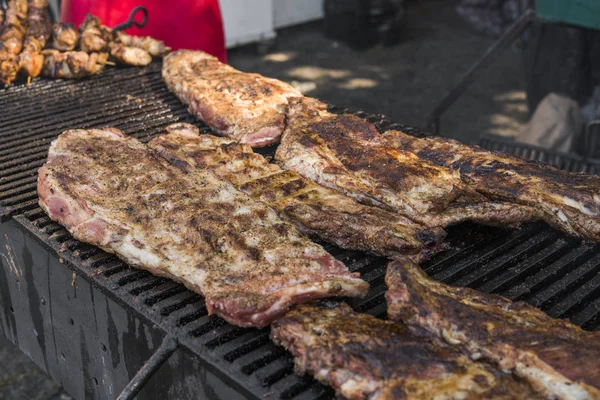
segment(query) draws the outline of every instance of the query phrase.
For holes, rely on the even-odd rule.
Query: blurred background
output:
[[[288,82],[306,94],[332,104],[383,115],[394,121],[430,130],[431,114],[475,63],[506,33],[516,32],[511,39],[504,35],[505,47],[492,62],[475,76],[472,85],[450,102],[439,121],[439,133],[472,144],[480,143],[483,137],[489,136],[591,158],[600,156],[600,145],[596,139],[600,133],[600,37],[596,29],[600,26],[600,3],[596,0],[556,1],[504,0],[219,0],[228,62],[240,70],[255,72]],[[0,335],[0,399],[70,399],[68,395],[34,366],[27,357]],[[54,17],[75,15],[70,8],[81,7],[83,3],[55,1],[51,2]],[[528,8],[535,9],[539,18],[520,31],[511,31],[513,25]],[[159,19],[162,28],[179,30],[179,35],[207,35],[195,26],[168,25]],[[93,2],[110,12],[113,2]],[[185,2],[177,2],[177,7],[185,8]],[[150,23],[158,17],[150,13]]]

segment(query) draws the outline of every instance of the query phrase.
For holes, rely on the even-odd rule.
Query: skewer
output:
[[[31,85],[30,84],[32,80],[32,78],[30,74],[27,78],[27,85]]]
[[[104,65],[115,66],[116,66],[116,63],[110,61],[106,61],[105,60]]]

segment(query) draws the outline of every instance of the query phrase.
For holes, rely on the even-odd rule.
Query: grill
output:
[[[115,398],[125,387],[124,398],[139,392],[140,398],[181,397],[280,399],[321,399],[334,397],[332,390],[294,372],[291,355],[271,342],[268,329],[237,328],[214,316],[208,316],[202,297],[169,280],[153,276],[148,272],[132,269],[113,256],[73,239],[64,228],[51,221],[37,205],[36,170],[44,163],[50,141],[66,129],[114,126],[146,142],[176,120],[193,123],[208,133],[209,129],[191,115],[161,81],[159,62],[144,68],[113,68],[92,79],[77,82],[40,80],[27,86],[13,86],[0,91],[0,215],[3,222],[0,226],[0,330],[76,398]],[[600,245],[583,242],[563,234],[540,222],[511,230],[464,224],[449,229],[449,249],[423,265],[427,273],[437,280],[504,295],[510,299],[527,301],[555,317],[568,318],[588,331],[600,329]],[[366,298],[347,300],[355,310],[386,318],[384,275],[386,260],[325,245],[329,251],[372,285]],[[381,130],[394,128],[420,136],[422,131],[357,111]],[[273,154],[273,149],[265,149],[264,154]],[[348,110],[331,108],[340,113]]]

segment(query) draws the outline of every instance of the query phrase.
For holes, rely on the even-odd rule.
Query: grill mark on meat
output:
[[[411,254],[416,258],[429,255],[436,250],[445,234],[441,229],[428,229],[407,219],[373,207],[366,207],[339,193],[316,184],[291,171],[283,170],[260,155],[254,153],[250,147],[230,140],[209,135],[200,135],[197,128],[188,124],[175,124],[166,129],[169,133],[153,139],[148,145],[171,163],[193,165],[197,168],[210,170],[256,200],[263,202],[280,213],[281,217],[295,224],[302,230],[314,236],[334,243],[341,247],[368,251],[377,254],[393,256]]]
[[[124,259],[130,265],[148,270],[155,274],[172,278],[205,296],[208,312],[218,314],[232,323],[243,326],[264,326],[297,303],[334,295],[360,295],[368,291],[368,285],[318,245],[311,242],[290,224],[280,219],[273,210],[241,193],[228,183],[220,180],[210,173],[193,168],[188,171],[170,165],[144,144],[113,129],[99,130],[66,130],[51,146],[47,163],[39,170],[38,187],[40,205],[52,219],[66,227],[76,239],[93,244]]]
[[[571,173],[559,170],[542,163],[530,161],[496,152],[487,151],[475,146],[464,145],[454,140],[436,137],[426,138],[415,138],[398,131],[388,131],[381,138],[388,146],[413,152],[422,159],[438,165],[460,171],[463,181],[474,190],[490,198],[536,208],[539,216],[557,228],[576,236],[596,241],[600,241],[600,178],[582,173]]]
[[[402,325],[377,319],[369,315],[356,313],[348,305],[340,304],[331,308],[323,308],[313,305],[301,305],[271,325],[271,334],[273,341],[289,350],[294,357],[297,370],[302,373],[309,373],[320,381],[333,387],[340,396],[351,399],[415,399],[419,398],[462,399],[512,399],[519,398],[536,399],[541,397],[535,394],[529,386],[482,363],[477,363],[422,331],[411,331]]]
[[[283,168],[295,171],[304,177],[345,194],[364,204],[396,212],[428,227],[443,227],[467,220],[494,225],[514,225],[539,218],[538,213],[532,208],[488,198],[471,189],[463,181],[459,172],[422,159],[411,152],[388,145],[382,141],[373,124],[352,115],[335,115],[328,112],[325,105],[317,100],[304,97],[291,99],[287,125],[275,157]]]
[[[500,296],[482,293],[468,288],[453,287],[432,280],[415,264],[407,260],[399,260],[390,264],[386,275],[388,312],[390,319],[408,324],[419,329],[424,329],[462,350],[471,356],[485,359],[494,363],[501,369],[510,371],[527,380],[539,391],[550,398],[567,399],[600,399],[600,332],[586,332],[565,320],[556,320],[537,309],[522,302],[513,302]]]

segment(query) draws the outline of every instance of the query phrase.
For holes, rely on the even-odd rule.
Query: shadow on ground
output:
[[[437,103],[494,40],[475,34],[465,25],[455,12],[455,2],[435,0],[409,4],[408,14],[404,20],[401,43],[388,47],[378,46],[365,51],[356,51],[323,35],[320,22],[280,31],[275,46],[267,55],[259,56],[252,47],[230,51],[230,63],[241,70],[256,72],[292,83],[306,94],[330,103],[382,114],[400,122],[423,127],[428,116]],[[484,72],[467,92],[442,118],[442,134],[475,144],[482,133],[494,133],[504,135],[515,135],[528,118],[524,90],[524,75],[520,52],[514,49],[507,49],[490,69]]]

